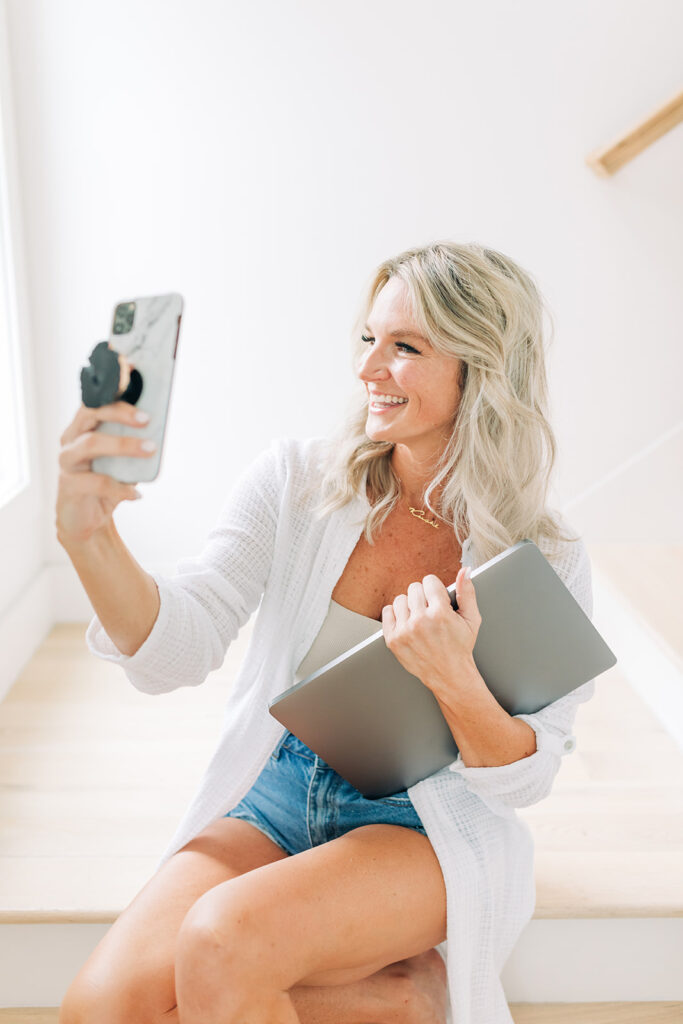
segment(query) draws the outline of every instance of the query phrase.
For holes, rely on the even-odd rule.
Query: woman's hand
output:
[[[57,537],[62,546],[86,542],[96,533],[106,528],[111,521],[113,511],[122,500],[135,500],[139,495],[134,484],[124,484],[105,474],[94,473],[91,468],[93,458],[103,455],[132,456],[140,457],[151,454],[140,449],[141,441],[134,437],[119,437],[95,431],[99,423],[109,421],[139,427],[144,426],[135,420],[136,408],[125,402],[120,401],[93,409],[82,404],[60,438],[59,473],[55,521]]]
[[[456,578],[457,611],[453,608],[447,589],[435,574],[426,575],[421,582],[410,583],[406,594],[399,594],[392,603],[382,608],[382,624],[386,644],[404,668],[417,677],[431,690],[440,695],[457,692],[458,677],[474,665],[472,654],[482,619],[478,609],[473,584],[462,567]]]

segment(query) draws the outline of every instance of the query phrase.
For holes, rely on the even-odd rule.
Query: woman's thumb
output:
[[[473,585],[470,579],[471,568],[462,566],[456,578],[456,594],[459,611],[466,613],[471,601],[473,594]]]

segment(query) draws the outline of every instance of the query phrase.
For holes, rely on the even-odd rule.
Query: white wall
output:
[[[349,334],[362,287],[378,261],[407,247],[441,238],[479,241],[511,255],[535,274],[553,310],[557,331],[551,358],[552,415],[560,447],[557,500],[587,540],[681,542],[683,518],[681,409],[682,354],[680,301],[683,126],[668,134],[612,178],[598,178],[584,158],[671,96],[680,85],[683,6],[674,0],[477,1],[349,0],[345,3],[190,0],[6,0],[30,317],[23,342],[33,353],[45,497],[40,545],[46,563],[71,566],[53,534],[59,436],[79,405],[79,370],[95,342],[105,337],[115,301],[178,289],[186,301],[162,472],[139,503],[125,503],[115,512],[119,530],[146,568],[170,568],[178,558],[199,551],[235,476],[274,436],[323,434],[333,428],[351,383]]]
[[[44,548],[46,496],[46,473],[42,464],[40,411],[37,406],[35,353],[32,344],[31,316],[25,271],[26,261],[21,213],[22,195],[16,139],[15,108],[10,62],[10,50],[3,0],[0,0],[0,243],[2,250],[0,257],[1,290],[0,305],[0,332],[7,332],[0,345],[3,351],[1,372],[7,372],[7,353],[12,364],[18,355],[18,365],[13,366],[12,378],[0,389],[4,395],[11,394],[23,428],[17,444],[25,459],[12,499],[4,497],[0,511],[0,698],[54,622],[53,603],[44,565]],[[13,450],[9,463],[13,466],[17,439],[13,439]],[[3,417],[5,423],[13,415],[13,410]],[[0,435],[0,447],[6,442]]]

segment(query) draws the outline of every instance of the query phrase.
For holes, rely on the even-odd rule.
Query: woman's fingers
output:
[[[65,497],[77,494],[105,498],[116,503],[127,498],[135,497],[136,483],[128,484],[117,481],[108,475],[90,472],[85,475],[74,478],[66,474],[62,475],[61,480]]]
[[[137,418],[138,410],[129,403],[120,401],[93,408],[82,405],[60,439],[61,447],[58,460],[60,471],[58,482],[55,523],[58,541],[68,549],[69,544],[86,542],[111,521],[113,511],[120,502],[141,497],[134,485],[119,481],[107,474],[92,472],[92,460],[99,456],[118,456],[149,457],[152,453],[142,450],[142,436],[125,436],[97,430],[98,423],[113,422],[131,426],[145,427]]]
[[[397,595],[392,604],[384,607],[382,612],[383,618],[391,628],[407,622],[411,615],[426,611],[428,607],[452,607],[449,593],[437,575],[429,574],[420,581],[414,581],[407,587],[407,593]]]
[[[409,610],[411,614],[415,612],[422,611],[427,608],[427,599],[425,595],[425,590],[421,582],[417,581],[409,584],[407,591],[407,601]]]
[[[401,625],[406,622],[410,614],[407,595],[405,594],[398,594],[393,602],[393,609],[397,625]]]
[[[384,606],[383,605],[381,619],[382,617],[382,624],[385,637],[396,627],[396,620],[392,603]]]
[[[76,440],[81,434],[95,430],[99,423],[106,421],[118,422],[139,428],[145,425],[138,422],[135,417],[138,410],[128,402],[119,401],[108,405],[92,408],[81,404],[73,420],[65,430],[60,439],[60,445],[67,445]]]
[[[426,600],[429,606],[434,606],[438,608],[452,607],[450,596],[447,589],[437,575],[433,574],[429,574],[424,577],[422,585]]]
[[[58,460],[60,468],[66,472],[86,472],[90,470],[91,463],[94,458],[105,455],[147,457],[154,453],[145,452],[141,447],[142,440],[136,437],[118,436],[96,431],[90,431],[80,435],[72,442],[67,444],[61,449]]]

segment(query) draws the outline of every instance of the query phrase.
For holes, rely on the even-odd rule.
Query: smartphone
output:
[[[153,455],[143,457],[123,456],[102,456],[92,459],[92,471],[105,474],[123,483],[149,482],[155,480],[159,474],[183,308],[183,297],[177,293],[138,298],[117,303],[114,308],[108,345],[124,357],[142,377],[142,388],[134,405],[150,415],[150,422],[142,427],[134,427],[109,421],[98,424],[97,431],[116,436],[131,436],[141,439],[150,438],[156,442],[157,448]]]

